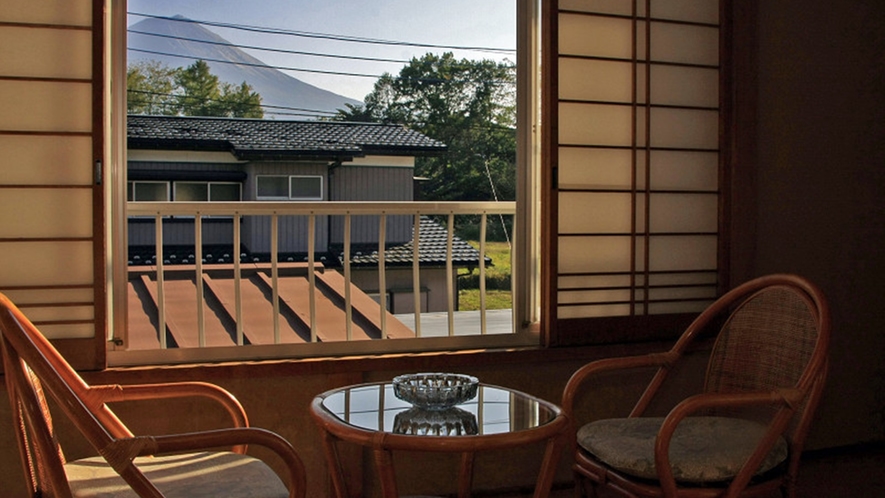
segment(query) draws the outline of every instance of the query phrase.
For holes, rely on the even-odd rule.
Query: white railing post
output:
[[[244,338],[242,311],[241,280],[241,233],[240,226],[241,218],[240,213],[236,212],[233,218],[233,234],[234,272],[235,311],[236,317],[236,341],[237,345],[244,345]],[[201,346],[203,345],[204,339],[202,333],[200,339]]]
[[[315,239],[316,221],[315,214],[311,212],[308,219],[308,271],[309,293],[309,321],[311,336],[311,343],[317,342],[317,330],[315,284]]]
[[[351,217],[350,213],[346,213],[344,219],[344,246],[343,259],[345,282],[344,296],[345,300],[346,328],[346,341],[352,341],[352,321],[351,270]]]
[[[195,281],[197,300],[196,304],[198,335],[201,340],[201,347],[205,345],[202,342],[205,335],[205,319],[203,311],[205,301],[202,277],[202,219],[201,215],[198,211],[194,218],[195,242]]]
[[[387,301],[385,254],[387,215],[383,210],[379,220],[379,238],[378,261],[379,285],[380,318],[381,330],[381,339],[387,339],[387,324],[386,320],[387,316],[386,299]]]
[[[486,334],[487,330],[486,303],[486,273],[485,262],[487,227],[487,215],[484,211],[481,216],[480,227],[479,270],[480,293],[479,297],[480,305],[480,334]]]
[[[167,349],[165,297],[165,287],[163,267],[163,225],[161,213],[156,213],[155,226],[156,230],[155,235],[155,261],[157,285],[158,328],[158,336],[161,349]]]
[[[414,216],[412,243],[413,241],[412,254],[413,297],[414,305],[414,329],[416,337],[421,337],[421,327],[420,323],[421,303],[420,272],[420,222],[421,214],[417,212]]]
[[[279,276],[278,265],[278,247],[279,235],[278,216],[275,212],[271,218],[271,268],[273,323],[273,330],[274,344],[280,344],[281,338],[279,318],[280,314],[278,280]]]
[[[446,246],[446,275],[447,297],[448,327],[448,335],[453,337],[455,332],[454,327],[454,282],[453,259],[454,218],[454,213],[450,212],[448,216],[448,220]]]

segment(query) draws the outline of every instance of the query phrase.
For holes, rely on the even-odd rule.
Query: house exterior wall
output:
[[[331,170],[329,177],[330,187],[330,201],[413,201],[413,179],[414,171],[413,167],[367,165],[353,166],[343,165]],[[352,220],[351,240],[353,244],[378,244],[378,216],[362,216]],[[409,216],[392,216],[387,219],[386,242],[390,244],[402,244],[411,240],[413,221]],[[343,244],[344,222],[343,217],[334,217],[330,224],[330,239],[333,244]]]
[[[248,174],[243,189],[243,198],[247,201],[257,200],[257,175],[317,175],[323,178],[324,200],[328,200],[328,166],[324,163],[276,162],[250,162],[245,169]],[[279,217],[279,243],[278,250],[282,253],[292,252],[305,253],[308,249],[308,230],[309,222],[307,217],[290,217]],[[268,215],[261,217],[249,217],[243,220],[241,236],[243,242],[253,253],[269,253],[271,238],[271,219]],[[328,217],[319,215],[316,219],[316,235],[314,251],[325,252],[328,247]]]
[[[224,161],[225,157],[232,158],[229,154],[215,154],[207,155],[191,154],[191,158],[198,161],[164,160],[158,151],[136,151],[140,152],[150,152],[149,156],[154,160],[129,161],[130,180],[133,171],[162,173],[170,170],[185,177],[189,174],[203,181],[209,180],[213,172],[243,172],[243,164],[234,162]],[[163,240],[166,245],[193,245],[195,240],[194,227],[192,221],[184,219],[166,220],[163,227]],[[214,218],[203,220],[202,235],[204,245],[215,245],[230,244],[233,239],[233,227],[230,220]],[[155,242],[155,221],[148,219],[131,217],[128,221],[128,245],[133,246],[153,246]],[[211,162],[205,162],[207,158],[211,158]],[[137,153],[137,157],[146,155]]]
[[[134,151],[138,160],[129,162],[130,172],[157,172],[159,181],[163,172],[174,172],[175,176],[192,174],[196,179],[209,180],[212,172],[245,172],[247,177],[242,186],[243,201],[258,201],[256,177],[260,175],[296,175],[321,176],[323,180],[323,200],[338,201],[413,201],[413,170],[414,158],[385,156],[362,158],[357,162],[331,168],[326,162],[269,161],[239,162],[224,160],[232,158],[228,153],[191,153],[185,159],[180,151]],[[284,217],[279,220],[279,252],[284,253],[307,253],[307,217]],[[270,252],[270,217],[249,217],[242,220],[241,241],[250,251],[265,254]],[[318,252],[326,252],[329,244],[343,245],[343,217],[319,216],[316,220],[316,241],[314,249]],[[378,244],[378,216],[360,216],[352,220],[352,245]],[[155,239],[155,223],[145,219],[129,219],[129,246],[153,246]],[[164,243],[171,245],[192,245],[194,241],[193,225],[183,220],[164,223]],[[392,216],[387,219],[386,239],[387,244],[403,244],[411,239],[413,220],[407,216]],[[220,244],[231,243],[233,231],[232,224],[217,219],[203,225],[204,244]]]
[[[413,282],[412,268],[387,268],[385,276],[386,287],[389,294],[389,311],[395,314],[409,314],[414,313]],[[422,268],[420,272],[420,286],[422,290],[421,302],[422,312],[443,312],[448,310],[448,303],[446,289],[446,272],[444,268]],[[379,293],[378,271],[374,269],[353,269],[351,272],[352,282],[367,294],[375,295]],[[457,293],[457,277],[453,275],[452,285]]]

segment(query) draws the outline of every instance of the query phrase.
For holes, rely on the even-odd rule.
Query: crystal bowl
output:
[[[399,434],[429,436],[453,436],[474,435],[478,434],[478,425],[476,416],[468,411],[453,407],[442,410],[429,410],[417,406],[395,415],[393,432]]]
[[[475,397],[478,389],[478,378],[467,375],[448,373],[417,373],[398,376],[393,379],[393,390],[396,397],[417,407],[429,410],[442,410],[465,402]]]

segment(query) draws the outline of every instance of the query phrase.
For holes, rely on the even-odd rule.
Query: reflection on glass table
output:
[[[323,431],[324,447],[336,494],[340,498],[348,496],[337,448],[339,442],[344,441],[372,448],[384,497],[398,496],[391,452],[395,450],[412,451],[451,452],[462,454],[458,494],[469,497],[472,484],[473,455],[477,452],[545,442],[546,449],[535,491],[535,498],[547,497],[559,457],[562,438],[567,422],[556,405],[517,390],[480,383],[475,398],[446,410],[424,410],[397,398],[393,391],[393,384],[385,382],[350,386],[329,391],[316,397],[311,407],[312,416]]]

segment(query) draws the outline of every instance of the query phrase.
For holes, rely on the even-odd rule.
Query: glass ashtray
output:
[[[475,435],[479,433],[476,415],[459,408],[453,407],[442,410],[427,410],[422,408],[414,407],[406,411],[399,413],[395,416],[393,432],[397,434],[429,436],[452,436]]]
[[[398,376],[393,379],[393,390],[396,397],[417,407],[427,410],[443,410],[473,399],[476,395],[478,390],[478,378],[468,375],[449,373],[417,373]]]

